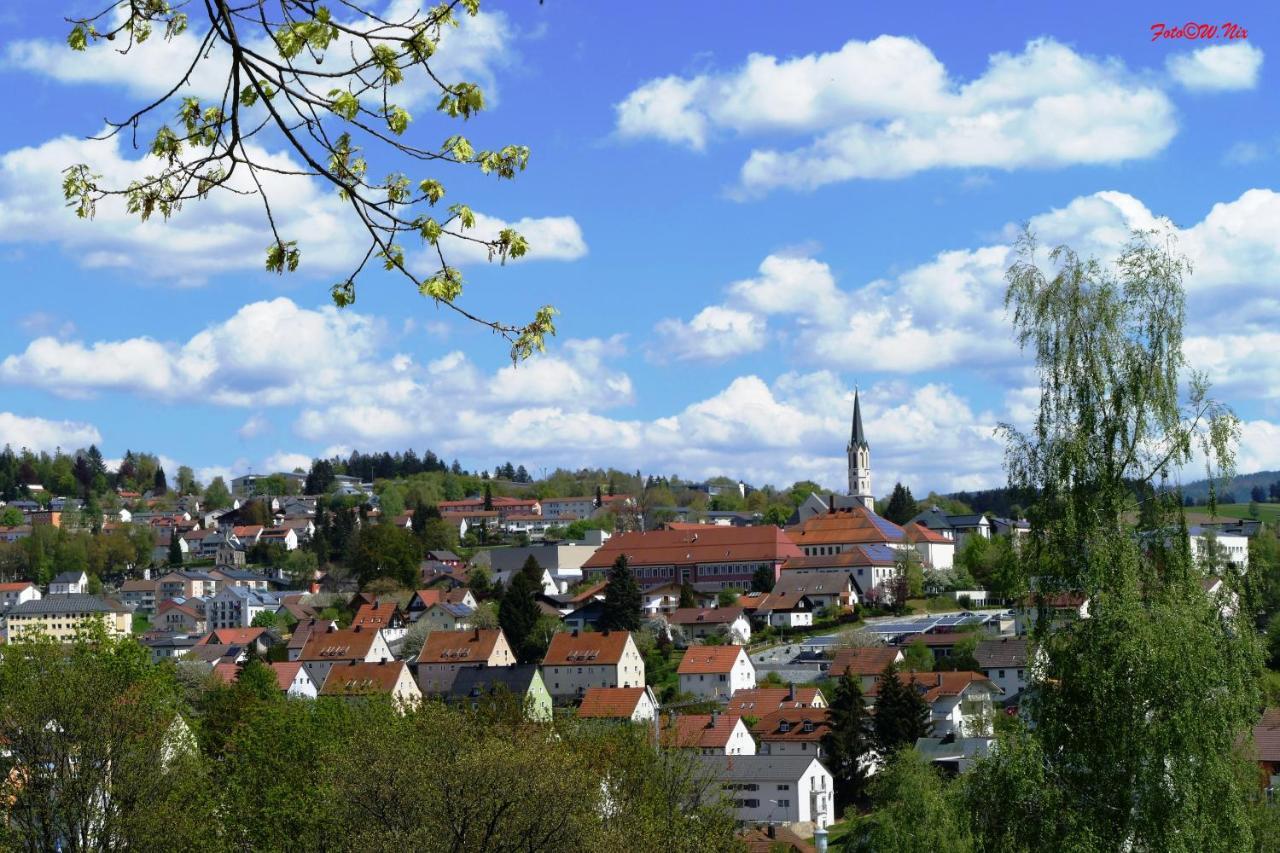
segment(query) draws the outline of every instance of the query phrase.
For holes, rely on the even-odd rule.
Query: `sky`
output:
[[[810,479],[842,490],[852,395],[859,388],[878,495],[900,480],[919,494],[1003,485],[1001,422],[1026,423],[1036,403],[1035,377],[1013,341],[1003,299],[1012,242],[1025,222],[1045,245],[1067,243],[1082,253],[1111,258],[1134,228],[1170,228],[1190,263],[1186,354],[1242,418],[1239,470],[1280,469],[1280,125],[1276,120],[1280,61],[1269,55],[1280,14],[1273,4],[927,4],[708,2],[695,3],[491,2],[444,40],[433,66],[446,79],[479,82],[489,108],[464,126],[433,111],[418,80],[408,84],[409,140],[429,147],[462,130],[480,147],[528,144],[530,168],[510,182],[420,168],[480,214],[480,232],[513,224],[530,239],[529,256],[504,266],[458,252],[468,283],[459,303],[480,316],[524,322],[544,303],[561,311],[546,353],[514,367],[502,340],[422,298],[407,281],[376,271],[361,276],[355,305],[337,310],[327,294],[363,251],[358,228],[330,188],[298,178],[271,186],[283,233],[303,250],[300,269],[283,277],[262,269],[269,233],[259,204],[231,194],[188,205],[170,220],[140,223],[105,203],[93,221],[80,220],[61,203],[62,169],[79,161],[123,182],[146,172],[145,146],[87,139],[172,84],[201,27],[167,44],[157,37],[126,57],[104,44],[71,54],[62,16],[98,10],[94,2],[10,3],[0,14],[0,83],[10,94],[0,132],[0,442],[50,451],[97,443],[108,459],[143,449],[209,476],[305,467],[313,456],[360,450],[428,449],[478,471],[509,460],[532,471],[601,466],[691,478],[725,474],[756,485]],[[192,94],[220,88],[213,72],[192,78]],[[369,151],[372,170],[405,165]],[[288,157],[280,138],[261,138],[268,153]],[[1152,39],[1158,23],[1184,37]]]

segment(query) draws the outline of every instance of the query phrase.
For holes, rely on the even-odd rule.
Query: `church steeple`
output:
[[[855,388],[855,394],[850,441],[847,448],[849,489],[849,495],[860,502],[869,509],[874,510],[874,498],[871,488],[870,451],[862,423],[859,394]]]

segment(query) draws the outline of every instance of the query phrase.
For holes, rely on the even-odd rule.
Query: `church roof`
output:
[[[851,447],[859,447],[864,448],[869,447],[863,427],[860,409],[860,402],[858,393],[855,389],[855,396],[852,423],[851,438],[850,443]]]

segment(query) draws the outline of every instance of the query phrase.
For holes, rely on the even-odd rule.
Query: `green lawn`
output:
[[[1249,519],[1254,517],[1250,511],[1250,504],[1246,503],[1218,505],[1218,515],[1230,518]],[[1275,523],[1280,520],[1280,503],[1260,503],[1257,505],[1258,513],[1257,518],[1265,522]],[[1189,512],[1195,512],[1194,508]]]

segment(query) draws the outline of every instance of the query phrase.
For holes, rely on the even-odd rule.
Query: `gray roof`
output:
[[[724,781],[764,781],[781,780],[793,782],[801,777],[817,759],[812,756],[776,755],[700,755],[695,757],[714,778]]]
[[[1017,668],[1026,666],[1028,658],[1028,637],[1004,637],[981,641],[976,648],[974,658],[982,668]]]
[[[848,590],[851,586],[856,589],[852,569],[842,577],[834,577],[826,574],[791,571],[783,571],[771,591],[776,594],[829,595],[837,595]]]
[[[860,447],[864,448],[869,446],[864,432],[860,410],[860,402],[857,390],[855,390],[855,396],[852,420],[851,440],[850,441],[852,447]]]
[[[116,612],[115,608],[98,597],[85,594],[56,594],[18,604],[9,611],[9,615],[41,615],[70,612],[81,613],[107,613]]]
[[[540,677],[536,665],[528,665],[485,667],[467,667],[458,669],[447,695],[452,699],[474,698],[493,691],[496,687],[502,687],[509,691],[513,696],[522,697],[528,693],[535,678]]]
[[[58,574],[52,581],[52,583],[78,583],[81,578],[86,576],[84,572],[69,571]]]

